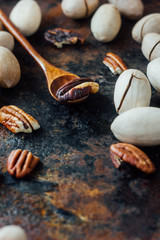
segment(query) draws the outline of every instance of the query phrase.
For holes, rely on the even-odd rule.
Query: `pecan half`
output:
[[[133,145],[125,143],[118,143],[110,146],[110,153],[111,159],[116,168],[119,168],[122,162],[126,162],[134,166],[144,172],[149,174],[155,171],[155,167],[154,165],[145,153],[138,148]]]
[[[36,130],[41,127],[40,126],[36,120],[30,115],[26,113],[21,109],[13,105],[9,105],[11,106],[5,106],[0,109],[0,123],[2,124],[13,133],[20,133],[18,132],[30,133],[33,131],[31,130]]]
[[[112,73],[116,74],[120,74],[124,71],[128,69],[127,68],[123,61],[120,57],[113,53],[109,52],[108,54],[107,52],[105,59],[104,57],[103,63],[110,69]]]
[[[22,178],[29,174],[36,166],[38,164],[39,160],[39,158],[35,156],[30,152],[27,150],[23,150],[23,151],[20,149],[16,149],[18,150],[13,150],[10,154],[7,161],[7,169],[9,173],[17,178]]]
[[[84,43],[85,39],[81,36],[79,34],[75,33],[71,30],[64,29],[60,28],[54,28],[56,29],[47,30],[49,31],[45,32],[44,36],[46,40],[54,45],[58,48],[62,48],[63,46],[63,44],[68,44],[72,45],[78,42],[82,44]]]
[[[57,97],[60,102],[64,103],[70,101],[75,101],[75,100],[83,98],[95,93],[99,90],[99,85],[92,80],[87,78],[77,78],[71,81],[70,81],[64,85],[60,88],[58,90],[56,94]]]

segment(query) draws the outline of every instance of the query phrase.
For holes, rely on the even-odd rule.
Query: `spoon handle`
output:
[[[46,67],[49,63],[37,52],[29,42],[20,32],[13,24],[2,10],[0,8],[0,19],[1,21],[4,25],[10,32],[20,43],[28,52],[35,60],[41,67],[43,70],[44,72],[46,69]]]

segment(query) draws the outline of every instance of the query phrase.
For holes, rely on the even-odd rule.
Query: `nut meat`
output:
[[[126,162],[134,166],[144,172],[148,174],[149,174],[155,171],[155,167],[151,161],[145,153],[138,148],[133,145],[125,143],[118,143],[110,146],[110,154],[112,161],[116,168],[119,168],[122,162]]]
[[[20,133],[18,132],[30,133],[34,130],[36,130],[40,128],[40,126],[36,120],[30,115],[26,113],[21,109],[15,106],[11,105],[9,106],[5,106],[0,109],[0,123],[2,124],[13,133]]]
[[[124,71],[128,69],[127,68],[123,61],[120,57],[113,53],[109,52],[108,54],[107,52],[105,59],[104,57],[103,63],[110,69],[112,73],[116,74],[120,74]]]
[[[63,46],[63,44],[68,44],[72,45],[78,42],[81,42],[79,43],[83,44],[85,39],[78,34],[73,32],[70,30],[58,28],[57,28],[46,31],[44,36],[46,40],[54,45],[58,48],[62,48]]]
[[[17,178],[22,178],[29,174],[36,166],[38,164],[39,160],[39,158],[35,156],[30,152],[27,150],[23,150],[23,151],[20,149],[16,149],[18,150],[13,150],[10,154],[7,161],[7,169],[9,173]]]
[[[99,85],[92,80],[87,78],[79,78],[75,79],[62,86],[57,92],[56,95],[59,101],[63,103],[65,103],[68,101],[73,101],[81,99],[85,97],[87,97],[91,94],[92,94],[96,93],[99,89]]]

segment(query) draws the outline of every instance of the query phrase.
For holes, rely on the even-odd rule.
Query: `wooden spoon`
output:
[[[39,64],[43,71],[46,77],[47,82],[49,91],[52,96],[58,101],[58,98],[56,97],[56,93],[58,89],[71,80],[79,78],[78,76],[69,72],[65,71],[62,70],[54,66],[44,59],[32,46],[28,41],[19,31],[12,23],[2,10],[0,10],[0,19],[1,21],[4,25],[10,32],[20,43],[36,61]],[[86,99],[89,96],[86,96],[77,100],[71,101],[74,102],[80,102]]]

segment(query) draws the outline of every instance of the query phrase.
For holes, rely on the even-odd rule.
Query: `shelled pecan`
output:
[[[122,59],[117,55],[113,53],[109,52],[106,55],[106,56],[103,61],[104,64],[110,69],[112,73],[116,74],[120,74],[124,71],[128,69],[127,68]]]
[[[23,151],[20,149],[16,149],[18,150],[13,150],[10,154],[7,161],[7,169],[9,173],[17,178],[22,178],[29,174],[36,166],[38,164],[39,160],[39,158],[35,156],[30,152],[27,150],[23,150]]]
[[[77,43],[78,42],[82,44],[84,43],[85,39],[83,37],[76,33],[71,30],[64,29],[60,28],[54,28],[56,29],[47,30],[49,31],[45,32],[44,36],[46,40],[54,45],[58,48],[62,48],[63,46],[63,44],[68,44],[72,45]]]
[[[67,83],[60,88],[58,90],[56,94],[57,97],[60,102],[65,103],[69,101],[74,101],[88,96],[95,93],[99,90],[99,84],[90,79],[86,78],[78,78],[73,80]]]
[[[26,113],[21,109],[13,105],[9,105],[11,106],[5,106],[0,109],[0,123],[2,124],[13,133],[20,133],[18,132],[30,133],[33,131],[31,130],[36,130],[41,127],[40,126],[38,122],[30,115]]]
[[[129,163],[142,171],[148,174],[149,174],[155,171],[155,167],[154,165],[145,153],[138,148],[133,145],[125,143],[119,143],[115,144],[112,144],[110,147],[110,153],[111,159],[116,168],[119,168],[123,161],[124,162]]]

